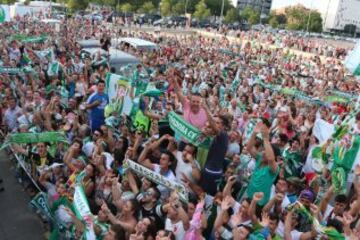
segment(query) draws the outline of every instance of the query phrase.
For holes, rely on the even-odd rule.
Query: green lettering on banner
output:
[[[169,123],[172,130],[179,134],[187,141],[198,147],[209,148],[210,143],[211,139],[207,137],[204,137],[201,131],[189,123],[180,116],[174,112],[170,112],[168,115]]]
[[[129,168],[133,170],[136,174],[144,177],[156,183],[164,186],[176,191],[179,195],[179,196],[182,201],[187,202],[188,200],[188,194],[185,187],[181,184],[176,182],[171,181],[165,177],[160,174],[153,171],[133,161],[128,159],[124,164]]]
[[[49,221],[53,221],[53,219],[54,219],[48,204],[47,198],[48,198],[47,194],[43,192],[39,192],[30,202],[30,203],[34,208],[38,209],[47,217]]]

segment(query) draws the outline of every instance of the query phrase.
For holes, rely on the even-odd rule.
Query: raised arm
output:
[[[216,136],[218,134],[219,134],[221,130],[219,129],[213,116],[212,115],[210,110],[207,104],[205,99],[203,99],[202,102],[203,109],[204,109],[207,115],[207,118],[210,124],[210,125],[214,131]]]
[[[175,75],[175,71],[173,70],[169,72],[169,78],[171,83],[173,83],[175,91],[176,94],[179,100],[182,104],[183,106],[184,104],[185,98],[183,94],[182,95],[182,90],[180,86],[179,85],[178,80],[178,76]]]
[[[261,123],[258,123],[255,127],[251,136],[248,142],[247,143],[246,147],[249,153],[252,157],[256,159],[257,157],[257,149],[255,147],[256,136],[260,131],[261,127]]]
[[[13,150],[17,153],[19,153],[25,156],[28,156],[29,153],[26,149],[15,143],[14,143],[11,145]]]
[[[231,196],[233,185],[234,185],[236,181],[236,177],[234,176],[230,176],[228,179],[226,184],[223,190],[223,194],[224,198],[226,196]]]
[[[320,202],[319,206],[320,210],[320,212],[323,216],[326,211],[328,205],[333,195],[334,191],[334,187],[332,185],[325,194],[321,201]]]
[[[248,210],[248,214],[250,217],[253,225],[255,225],[259,224],[259,221],[256,215],[256,206],[258,201],[260,201],[263,197],[264,196],[263,192],[256,192],[255,194],[254,192],[253,198],[250,205]]]
[[[270,141],[270,129],[264,124],[262,124],[261,132],[263,139],[264,148],[265,152],[265,155],[269,163],[270,169],[271,167],[272,172],[276,172],[278,168],[278,165],[275,160],[275,156]]]
[[[146,144],[145,147],[141,153],[138,160],[138,163],[152,170],[154,169],[154,167],[150,160],[147,158],[146,158],[149,152],[150,152],[150,148],[149,144]]]
[[[220,211],[218,213],[214,223],[214,230],[221,233],[223,231],[222,227],[223,223],[223,217],[226,211],[230,208],[232,204],[231,199],[231,197],[227,196],[222,200],[221,205]]]
[[[356,194],[357,197],[355,201],[351,206],[349,213],[352,215],[350,216],[356,217],[357,215],[360,211],[360,174],[360,166],[358,163],[355,167],[354,174],[354,179],[353,184],[354,182],[354,187]]]

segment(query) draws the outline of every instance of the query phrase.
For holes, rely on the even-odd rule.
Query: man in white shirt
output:
[[[17,118],[21,116],[22,114],[22,110],[18,105],[17,107],[16,101],[14,97],[9,97],[8,100],[8,108],[5,112],[4,117],[4,124],[9,128],[7,129],[12,130],[16,129],[17,125]]]
[[[200,167],[198,163],[195,159],[196,147],[190,144],[187,144],[182,152],[178,151],[176,154],[177,162],[176,170],[175,171],[177,180],[182,183],[184,183],[183,179],[183,175],[193,183],[195,183],[199,180],[201,175],[200,171]]]

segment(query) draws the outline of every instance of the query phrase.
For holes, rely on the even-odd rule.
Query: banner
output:
[[[15,75],[20,73],[21,71],[21,69],[20,68],[6,67],[2,67],[1,65],[0,69],[0,73],[7,74]]]
[[[43,192],[39,192],[30,202],[30,205],[34,207],[36,209],[40,210],[42,214],[46,216],[50,222],[54,222],[54,218],[51,210],[48,203],[48,198],[47,194]]]
[[[48,67],[47,74],[50,76],[54,76],[58,74],[60,66],[59,62],[55,61],[53,61],[53,63],[52,61]]]
[[[345,59],[344,65],[352,74],[356,76],[360,76],[360,40],[358,40],[357,43],[353,49],[347,56]]]
[[[92,217],[92,213],[91,213],[87,199],[82,185],[78,184],[75,185],[75,189],[73,203],[75,214],[77,217],[77,218],[86,220],[87,219]]]
[[[62,132],[42,132],[40,133],[21,133],[11,134],[7,140],[8,142],[13,143],[21,144],[26,143],[50,142],[68,141],[67,140],[65,136]]]
[[[189,123],[180,116],[174,112],[173,111],[168,114],[168,118],[171,129],[182,136],[185,140],[198,147],[209,148],[211,142],[210,138],[204,136],[201,131]]]
[[[129,168],[135,172],[135,173],[148,179],[156,183],[176,191],[179,195],[180,199],[185,202],[189,201],[188,200],[188,194],[185,187],[183,185],[173,181],[171,181],[165,177],[133,161],[128,159],[124,164],[123,168]]]
[[[10,41],[15,40],[17,40],[23,43],[40,43],[45,42],[48,38],[48,37],[44,35],[36,36],[28,36],[21,34],[15,34],[10,37]]]
[[[118,99],[124,97],[129,93],[130,89],[130,84],[128,79],[120,75],[109,73],[108,73],[105,80],[106,84],[106,93],[108,94],[110,103],[114,102]]]
[[[10,6],[8,5],[0,5],[0,23],[3,23],[7,21],[10,21]]]

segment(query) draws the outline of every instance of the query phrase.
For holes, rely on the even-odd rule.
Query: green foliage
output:
[[[311,11],[310,18],[309,31],[312,32],[322,32],[323,28],[322,30],[323,23],[322,25],[322,18],[319,12],[315,11]]]
[[[181,15],[185,13],[185,10],[186,0],[178,0],[180,1],[176,1],[175,5],[173,5],[172,9],[172,13],[175,15]]]
[[[221,14],[222,2],[223,0],[206,0],[205,2],[207,6],[210,10],[211,11],[211,15],[220,16]],[[224,0],[224,17],[229,9],[233,8],[233,7],[229,0]],[[190,1],[192,0],[188,0]]]
[[[268,21],[268,22],[273,28],[277,28],[280,25],[286,24],[287,18],[286,20],[286,15],[282,14],[276,14],[273,10],[271,13],[270,11],[270,15]]]
[[[138,12],[141,13],[151,14],[156,13],[157,10],[154,5],[153,2],[149,1],[147,2],[145,2],[142,6],[142,7],[138,9]]]
[[[125,3],[121,5],[120,8],[121,12],[125,13],[129,13],[133,11],[134,10],[132,5],[129,3]]]
[[[162,16],[170,16],[172,13],[172,7],[171,9],[172,4],[171,0],[161,0],[160,5],[160,12]]]
[[[269,19],[269,23],[272,28],[277,28],[279,26],[279,22],[277,18],[275,17],[273,17]]]
[[[79,10],[87,9],[85,8],[87,7],[89,2],[86,0],[68,0],[68,2],[67,3],[69,8],[74,11]]]
[[[232,23],[238,21],[240,21],[240,14],[238,9],[234,8],[233,8],[229,10],[228,9],[226,16],[225,14],[224,22],[227,23]]]
[[[10,5],[15,3],[17,1],[15,0],[0,0],[0,4],[6,4]]]
[[[285,13],[286,13],[287,23],[286,27],[289,29],[294,30],[307,30],[307,29],[311,32],[321,32],[322,30],[322,19],[320,13],[316,11],[312,10],[310,10],[302,6],[297,6],[293,7],[290,7],[286,8]]]
[[[260,13],[250,6],[248,6],[241,12],[240,16],[244,19],[247,20],[248,23],[252,25],[260,22]]]
[[[207,18],[211,15],[211,11],[210,10],[207,6],[205,2],[205,0],[201,0],[196,6],[195,9],[196,9],[194,13],[194,17],[200,20],[206,19]]]

